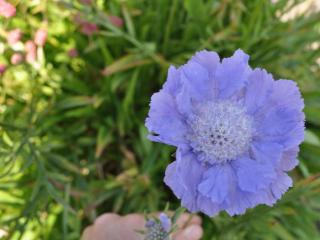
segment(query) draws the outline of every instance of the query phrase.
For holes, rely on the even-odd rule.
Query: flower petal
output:
[[[264,104],[267,100],[271,93],[274,81],[271,74],[268,74],[265,70],[261,69],[255,69],[250,75],[247,83],[245,95],[245,105],[247,109],[248,113],[252,114]]]
[[[275,107],[267,113],[265,115],[260,123],[260,125],[258,129],[259,132],[259,130],[264,134],[271,135],[271,136],[284,134],[294,129],[301,120],[301,114],[298,112],[292,109],[285,108]]]
[[[163,91],[160,91],[152,96],[150,107],[149,116],[146,120],[146,126],[150,132],[157,134],[155,135],[149,135],[149,139],[154,141],[161,142],[171,145],[177,146],[180,144],[185,142],[185,134],[187,131],[187,127],[183,119],[177,110],[174,100],[171,95]]]
[[[166,82],[164,83],[163,90],[167,92],[173,96],[175,96],[181,89],[180,72],[178,68],[177,70],[174,66],[170,66],[168,70],[168,76]]]
[[[279,80],[274,82],[273,91],[266,105],[258,111],[255,117],[257,123],[257,134],[260,138],[267,139],[270,141],[275,141],[282,144],[287,149],[300,144],[304,138],[304,113],[301,111],[304,105],[297,85],[293,81],[287,80]]]
[[[253,197],[255,202],[257,202],[259,204],[265,204],[269,206],[272,206],[277,200],[273,194],[271,190],[271,189],[270,185],[267,189],[264,189],[256,193]],[[277,181],[276,179],[275,181]]]
[[[228,58],[224,58],[221,63],[217,68],[216,75],[216,79],[218,83],[219,95],[220,99],[225,99],[233,95],[234,93],[242,88],[247,80],[250,72],[250,68],[248,64],[249,56],[241,50],[237,50],[234,55]]]
[[[282,145],[279,144],[275,142],[263,141],[257,141],[253,142],[251,147],[253,154],[254,159],[258,162],[267,164],[271,164],[275,166],[278,164],[281,158],[283,149]]]
[[[291,108],[281,107],[275,107],[264,114],[264,116],[258,120],[259,124],[257,128],[257,136],[262,139],[266,141],[274,141],[279,143],[283,145],[287,149],[300,144],[304,138],[304,116],[302,112],[296,110]]]
[[[184,85],[186,85],[188,92],[190,95],[191,99],[192,99],[198,102],[205,101],[211,98],[212,96],[213,84],[213,80],[209,77],[209,73],[206,68],[194,61],[189,61],[187,64],[181,67],[182,72],[181,76],[181,80]]]
[[[249,192],[242,191],[239,187],[236,187],[228,199],[227,204],[225,207],[225,209],[230,216],[238,215],[240,214],[244,214],[247,209],[250,208],[254,207],[257,203],[254,197],[254,194]]]
[[[193,112],[193,104],[192,99],[189,92],[187,84],[183,84],[179,93],[177,93],[176,98],[177,108],[180,113],[186,118]]]
[[[221,211],[221,207],[216,203],[212,202],[211,199],[200,194],[199,194],[197,199],[198,205],[200,210],[209,216],[212,217],[216,215]]]
[[[161,213],[160,212],[159,219],[161,223],[161,225],[166,232],[169,232],[171,228],[172,225],[171,220],[165,213]]]
[[[203,181],[199,184],[198,189],[201,194],[211,199],[214,203],[218,203],[219,204],[223,202],[227,196],[231,186],[234,184],[232,170],[228,162],[225,164],[214,165],[207,170],[204,174],[203,179]]]
[[[192,212],[195,212],[199,210],[198,206],[197,201],[198,194],[197,187],[202,178],[202,175],[204,171],[204,167],[196,160],[196,156],[191,152],[187,150],[178,149],[176,156],[177,160],[170,164],[167,168],[165,175],[164,181],[173,191],[178,198],[182,200],[182,205]]]
[[[191,61],[194,61],[206,68],[210,75],[214,75],[216,69],[220,62],[220,60],[219,56],[216,52],[204,50],[198,52],[192,57]]]
[[[271,104],[274,104],[287,107],[291,109],[302,110],[304,106],[304,103],[301,94],[297,85],[294,81],[290,80],[286,80],[280,79],[282,80],[275,81],[274,84],[274,88],[270,101]]]
[[[271,182],[275,179],[275,174],[274,170],[270,164],[261,164],[248,158],[239,159],[235,160],[231,163],[233,167],[234,166],[238,180],[238,184],[241,190],[254,193],[262,189],[266,189]]]
[[[283,152],[282,157],[280,161],[280,169],[283,171],[289,171],[291,170],[298,165],[297,154],[298,156],[299,149],[298,147],[294,147],[292,148],[287,150]]]
[[[278,173],[277,180],[276,182],[275,180],[271,187],[273,195],[278,199],[280,199],[283,194],[292,186],[292,179],[285,173]]]

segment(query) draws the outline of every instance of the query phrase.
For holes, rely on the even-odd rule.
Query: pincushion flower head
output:
[[[167,167],[164,181],[181,201],[183,206],[192,212],[200,211],[212,216],[224,210],[230,215],[242,214],[248,209],[260,204],[273,205],[286,191],[292,184],[292,179],[286,174],[298,164],[297,158],[298,148],[304,137],[304,115],[303,111],[304,104],[297,86],[292,80],[274,80],[272,76],[263,69],[251,69],[248,64],[249,56],[239,49],[231,57],[220,60],[217,53],[204,50],[196,53],[186,64],[178,68],[171,66],[168,72],[168,77],[162,89],[152,96],[149,115],[146,121],[146,126],[150,132],[149,139],[177,147],[176,160]]]
[[[165,213],[161,213],[159,216],[159,219],[150,219],[146,222],[145,226],[147,231],[146,230],[145,236],[145,240],[170,240],[169,236],[172,225],[171,220]]]

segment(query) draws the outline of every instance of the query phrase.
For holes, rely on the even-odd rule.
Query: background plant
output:
[[[211,220],[204,216],[205,239],[319,239],[320,179],[320,114],[319,27],[320,13],[316,11],[310,13],[304,12],[293,18],[289,15],[301,1],[241,0],[237,1],[223,0],[104,0],[91,1],[13,0],[12,4],[17,7],[16,16],[9,18],[0,17],[0,64],[7,67],[0,74],[0,229],[5,232],[8,239],[79,239],[83,228],[89,224],[100,214],[107,211],[125,213],[149,211],[160,211],[169,200],[172,208],[178,207],[179,203],[162,181],[165,167],[173,158],[173,149],[147,140],[144,122],[152,93],[157,91],[166,78],[167,67],[171,64],[183,64],[194,52],[205,48],[216,51],[223,57],[228,56],[237,48],[241,48],[251,55],[250,65],[266,68],[277,78],[295,79],[302,90],[306,106],[306,139],[301,148],[299,167],[292,173],[295,180],[295,187],[273,208],[261,206],[249,211],[246,215],[230,218],[223,213]],[[7,42],[8,31],[20,28],[24,35],[14,45]],[[48,38],[44,45],[36,44],[35,36],[38,29],[48,30]],[[24,60],[20,64],[9,63],[14,53],[22,54]]]

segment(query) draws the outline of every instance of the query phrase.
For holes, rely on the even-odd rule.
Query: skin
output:
[[[136,230],[144,230],[145,220],[143,215],[139,214],[131,214],[124,216],[120,216],[117,214],[111,213],[107,213],[102,215],[96,219],[93,225],[87,227],[84,231],[81,239],[84,240],[143,240],[143,236],[139,233],[136,232]],[[198,216],[192,216],[189,214],[183,213],[177,221],[178,229],[171,238],[174,240],[198,240],[203,236],[203,231],[201,225],[201,218]]]

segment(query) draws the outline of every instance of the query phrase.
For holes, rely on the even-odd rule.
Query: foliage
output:
[[[306,139],[301,148],[299,166],[292,174],[295,180],[295,187],[273,208],[261,206],[251,210],[245,215],[232,218],[222,214],[212,219],[204,216],[205,239],[319,239],[320,201],[320,160],[320,116],[319,25],[320,13],[304,14],[286,21],[282,18],[302,1],[279,0],[274,3],[268,0],[152,0],[98,0],[89,5],[82,4],[78,1],[30,0],[13,0],[13,4],[17,7],[17,15],[9,19],[0,18],[0,63],[7,63],[9,68],[0,77],[0,157],[0,228],[8,233],[7,239],[80,239],[81,231],[100,214],[107,211],[125,213],[161,210],[169,200],[172,207],[178,207],[178,202],[162,181],[166,165],[173,159],[173,149],[147,141],[144,123],[152,93],[158,90],[165,79],[169,64],[183,64],[194,52],[205,48],[216,51],[222,56],[229,56],[236,48],[241,48],[251,56],[250,65],[264,67],[278,78],[285,78],[297,81],[305,97],[306,129]],[[15,51],[24,52],[22,44],[33,37],[36,30],[42,27],[48,28],[48,39],[45,45],[37,47],[37,59],[34,63],[9,64],[8,60]],[[20,43],[14,47],[7,45],[5,37],[6,31],[19,27],[24,34]],[[76,19],[80,12],[84,20],[98,25],[99,31],[88,36],[83,33]],[[123,26],[114,23],[109,16],[119,16],[125,21]],[[72,49],[77,49],[78,57],[67,53]]]

